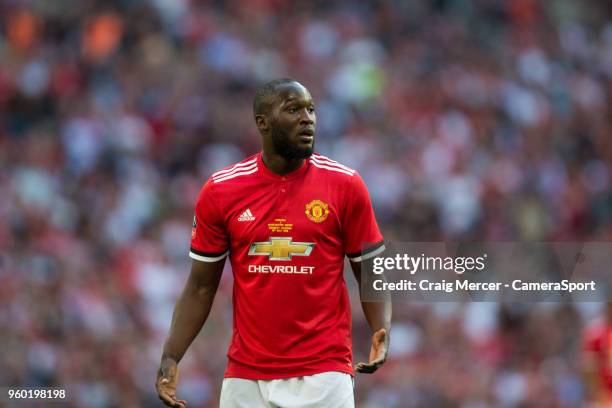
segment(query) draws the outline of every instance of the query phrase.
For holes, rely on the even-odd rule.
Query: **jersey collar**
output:
[[[302,176],[306,172],[310,165],[309,158],[305,159],[301,167],[291,172],[281,176],[275,173],[268,169],[263,161],[263,152],[260,152],[257,156],[257,164],[259,169],[261,169],[262,174],[269,178],[280,181],[292,180]]]

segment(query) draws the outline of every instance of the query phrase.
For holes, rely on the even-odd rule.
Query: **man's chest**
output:
[[[341,192],[337,191],[325,184],[307,184],[296,182],[279,182],[259,185],[255,188],[243,191],[236,195],[232,201],[225,220],[232,247],[251,246],[254,242],[269,243],[265,249],[276,254],[303,250],[293,246],[294,242],[322,243],[339,240],[344,203],[342,201]]]

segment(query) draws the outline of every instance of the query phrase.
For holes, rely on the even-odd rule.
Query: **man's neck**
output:
[[[269,153],[264,150],[262,155],[262,159],[265,165],[269,170],[278,175],[285,175],[298,169],[303,165],[304,159],[292,159],[288,160],[277,154],[273,153]]]

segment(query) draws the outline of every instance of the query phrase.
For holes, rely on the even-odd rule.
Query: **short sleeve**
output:
[[[227,256],[229,245],[229,240],[223,217],[219,209],[219,205],[212,190],[212,184],[209,180],[204,186],[200,192],[196,203],[189,256],[193,259],[205,262],[215,262],[220,260]]]
[[[376,221],[370,198],[365,184],[359,174],[355,173],[351,178],[351,181],[346,193],[345,200],[345,208],[342,220],[342,231],[345,253],[352,262],[359,262],[377,255],[385,250],[383,239]]]

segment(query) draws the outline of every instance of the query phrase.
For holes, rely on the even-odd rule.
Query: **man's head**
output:
[[[253,107],[256,124],[264,140],[264,148],[272,149],[275,153],[288,160],[308,158],[313,152],[316,123],[316,116],[314,110],[314,103],[308,90],[297,81],[290,79],[278,79],[267,83],[257,90],[253,103]]]

